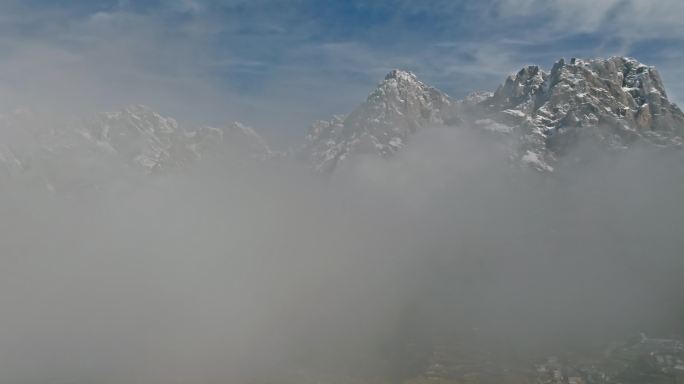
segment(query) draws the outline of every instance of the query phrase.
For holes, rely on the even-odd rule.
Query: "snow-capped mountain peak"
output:
[[[349,114],[313,123],[298,154],[318,171],[331,171],[353,155],[364,154],[387,158],[411,143],[413,133],[435,126],[449,126],[453,129],[475,129],[495,138],[502,137],[513,161],[544,171],[552,171],[563,158],[577,158],[575,149],[580,142],[598,147],[599,151],[629,148],[636,143],[666,147],[680,147],[684,142],[684,113],[668,99],[662,79],[655,68],[626,57],[612,57],[605,59],[559,59],[548,72],[535,65],[526,66],[510,76],[493,92],[474,92],[461,101],[454,101],[445,93],[421,81],[414,73],[397,69],[390,71],[362,103]],[[185,128],[175,119],[161,115],[147,106],[135,104],[114,112],[100,113],[87,119],[63,122],[33,112],[17,111],[0,115],[0,183],[11,182],[18,177],[53,190],[65,190],[106,183],[108,179],[123,174],[145,175],[181,170],[198,161],[210,161],[220,164],[242,164],[246,161],[282,158],[282,154],[272,151],[255,130],[241,123]]]
[[[579,141],[604,146],[609,149],[627,148],[637,141],[659,145],[681,145],[684,126],[684,116],[679,108],[668,100],[663,83],[657,70],[632,58],[622,57],[612,57],[605,59],[571,59],[568,63],[563,59],[558,60],[547,73],[535,66],[529,66],[508,77],[492,96],[471,103],[479,106],[479,112],[495,123],[512,127],[509,131],[518,135],[520,146],[517,157],[522,161],[542,170],[550,170],[554,162],[573,150]]]
[[[452,101],[445,93],[420,81],[414,73],[395,69],[389,72],[383,80],[361,105],[344,118],[336,117],[329,121],[319,121],[313,124],[306,138],[306,143],[299,154],[313,163],[315,168],[322,171],[330,171],[351,154],[358,153],[374,153],[384,157],[389,156],[404,146],[410,139],[410,135],[431,125],[451,124]]]
[[[117,112],[100,113],[93,119],[86,122],[83,134],[99,146],[107,149],[119,155],[129,164],[142,167],[148,172],[156,172],[166,168],[182,166],[192,160],[192,153],[185,148],[184,141],[186,136],[175,119],[163,116],[146,106],[137,104],[128,106]]]
[[[356,153],[376,154],[383,157],[388,157],[406,145],[414,132],[435,125],[456,125],[460,123],[515,140],[517,147],[512,149],[511,158],[543,171],[551,171],[558,159],[571,152],[578,141],[585,141],[611,149],[625,148],[638,141],[664,146],[681,145],[684,116],[679,108],[668,100],[662,80],[656,69],[626,57],[611,57],[606,59],[559,59],[548,72],[535,65],[528,65],[510,76],[493,92],[477,92],[469,94],[464,101],[453,101],[444,93],[420,81],[414,73],[397,69],[390,71],[362,104],[347,116],[314,123],[306,137],[305,144],[300,154],[313,164],[314,168],[325,171],[333,170],[343,160]]]
[[[4,141],[0,146],[0,182],[19,180],[40,185],[52,191],[69,191],[93,188],[117,179],[185,170],[191,165],[203,159],[211,159],[217,162],[230,160],[230,164],[238,164],[242,161],[265,160],[273,157],[274,153],[254,129],[238,122],[218,127],[183,128],[175,119],[161,115],[147,106],[138,104],[128,106],[116,112],[104,112],[88,118],[59,122],[33,115],[12,113],[0,116],[0,132]]]
[[[416,75],[412,72],[399,69],[395,69],[388,72],[384,79],[387,80],[391,80],[393,79],[399,81],[417,81],[417,79]]]

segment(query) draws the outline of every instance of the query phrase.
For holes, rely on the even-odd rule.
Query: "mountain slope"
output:
[[[346,117],[335,117],[331,120],[315,122],[306,137],[304,145],[299,154],[312,163],[315,169],[322,171],[330,171],[351,154],[376,154],[383,157],[389,156],[404,146],[412,133],[432,125],[452,124],[451,110],[453,103],[446,94],[418,80],[413,73],[393,69],[360,106]]]

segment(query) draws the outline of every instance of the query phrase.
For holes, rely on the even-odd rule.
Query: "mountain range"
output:
[[[681,147],[684,130],[684,113],[668,97],[658,71],[631,58],[613,57],[604,59],[557,61],[548,73],[537,66],[527,66],[508,78],[493,92],[473,92],[463,100],[453,100],[447,94],[422,82],[413,73],[397,70],[391,71],[364,102],[348,116],[313,123],[301,152],[317,170],[330,171],[354,153],[374,153],[386,157],[406,146],[415,132],[436,125],[486,131],[513,141],[510,159],[542,171],[553,171],[555,164],[569,154],[581,143],[589,143],[612,149],[626,148],[640,144]]]
[[[41,186],[51,191],[95,187],[122,173],[138,176],[180,171],[199,161],[277,161],[291,156],[320,173],[332,172],[350,158],[360,154],[387,158],[409,145],[414,134],[435,126],[472,130],[509,143],[509,157],[512,163],[551,173],[558,164],[576,155],[576,148],[587,145],[618,151],[638,145],[678,148],[682,147],[684,132],[684,114],[668,97],[658,71],[631,58],[613,57],[606,59],[584,59],[558,60],[548,72],[537,66],[527,66],[509,77],[493,92],[477,91],[460,101],[421,81],[410,71],[392,70],[359,106],[347,115],[313,123],[300,147],[288,154],[275,151],[251,128],[237,122],[220,126],[182,127],[175,119],[163,116],[143,105],[132,105],[120,111],[57,123],[22,109],[0,116],[0,184],[13,183],[18,179]]]

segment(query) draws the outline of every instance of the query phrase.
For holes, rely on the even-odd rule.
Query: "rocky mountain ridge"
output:
[[[143,105],[132,105],[116,112],[100,113],[93,117],[65,122],[46,121],[28,111],[16,111],[0,118],[0,131],[2,138],[0,148],[0,183],[12,183],[19,180],[51,190],[67,191],[98,186],[117,178],[136,177],[179,171],[205,159],[219,158],[231,161],[267,160],[277,155],[253,129],[237,122],[218,127],[205,126],[189,129],[182,127],[175,119],[163,116]]]
[[[551,170],[553,164],[561,157],[570,153],[580,141],[601,145],[611,149],[626,148],[638,142],[668,146],[681,146],[684,126],[684,115],[676,105],[669,101],[658,71],[631,58],[614,57],[606,59],[582,60],[573,58],[568,64],[562,59],[555,63],[550,72],[545,72],[536,66],[530,66],[507,78],[492,96],[477,103],[476,109],[498,123],[508,126],[520,136],[521,159],[539,169]]]
[[[684,133],[684,114],[675,104],[669,101],[658,71],[631,58],[612,57],[607,59],[572,59],[567,63],[562,58],[547,72],[536,66],[528,66],[508,77],[495,92],[474,92],[463,100],[453,100],[446,93],[422,83],[413,73],[393,70],[362,105],[346,118],[339,117],[327,122],[315,122],[307,136],[302,152],[317,170],[329,171],[352,153],[376,153],[386,158],[407,144],[412,134],[431,125],[457,126],[491,132],[513,139],[516,144],[511,150],[511,159],[542,171],[553,171],[554,165],[582,142],[588,142],[611,149],[627,148],[637,143],[677,147],[681,146]]]
[[[373,153],[383,157],[388,157],[405,146],[411,134],[433,125],[450,125],[455,123],[453,113],[453,102],[447,94],[418,80],[415,74],[407,71],[392,70],[360,106],[346,116],[336,116],[332,120],[315,122],[306,137],[304,146],[300,150],[300,156],[312,163],[315,169],[321,171],[330,171],[336,167],[339,162],[356,153]]]
[[[434,126],[472,130],[510,142],[511,162],[551,173],[560,162],[576,157],[576,148],[588,144],[604,150],[619,150],[638,145],[679,148],[684,143],[684,114],[668,97],[658,71],[631,58],[613,57],[606,59],[561,59],[547,72],[537,66],[527,66],[509,77],[493,92],[474,92],[461,101],[453,99],[445,93],[421,81],[410,71],[392,70],[351,114],[313,123],[295,156],[318,172],[330,173],[352,156],[363,154],[388,158],[410,144],[413,135]],[[117,112],[101,113],[88,118],[59,123],[35,115],[27,110],[19,110],[0,116],[0,184],[12,183],[19,178],[52,190],[66,190],[103,184],[124,174],[143,175],[160,174],[182,170],[200,161],[258,161],[284,159],[285,154],[273,151],[254,129],[237,122],[218,127],[204,126],[189,128],[142,105],[131,105]]]

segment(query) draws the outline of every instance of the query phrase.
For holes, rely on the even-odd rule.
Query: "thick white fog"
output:
[[[345,383],[460,384],[551,383],[531,378],[540,373],[562,384],[641,383],[664,372],[672,384],[677,368],[684,379],[684,115],[674,103],[684,100],[684,0],[374,0],[317,1],[229,0],[111,0],[89,1],[5,0],[0,1],[0,384],[196,384]],[[643,358],[647,337],[660,338],[680,349]],[[633,375],[624,351],[652,364]],[[614,379],[625,370],[632,381]],[[538,363],[556,361],[539,371]]]
[[[592,160],[591,166],[575,165],[549,175],[511,165],[503,148],[463,127],[430,129],[417,134],[405,151],[390,159],[358,158],[328,178],[314,175],[296,164],[203,163],[186,172],[167,175],[111,192],[67,197],[7,186],[0,201],[0,370],[3,383],[206,383],[274,380],[279,382],[320,375],[400,377],[412,375],[421,353],[431,346],[451,342],[491,351],[503,361],[592,346],[611,338],[642,332],[669,336],[684,319],[682,238],[684,182],[681,153],[637,149]]]

